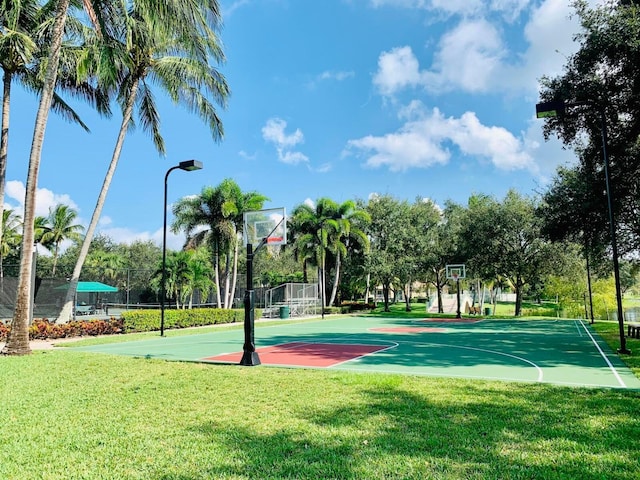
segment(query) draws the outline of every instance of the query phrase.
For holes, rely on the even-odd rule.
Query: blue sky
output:
[[[544,142],[541,134],[542,122],[534,118],[540,76],[560,74],[567,57],[577,49],[571,38],[579,27],[566,0],[222,0],[225,64],[218,66],[233,90],[226,110],[221,111],[226,138],[217,144],[197,117],[170,103],[157,91],[167,155],[160,158],[151,141],[140,129],[128,134],[98,229],[118,242],[150,239],[160,244],[162,236],[163,179],[167,169],[186,159],[200,159],[205,169],[192,172],[174,171],[169,178],[169,203],[230,177],[245,191],[257,190],[271,199],[264,208],[284,207],[289,211],[302,202],[328,197],[338,201],[369,197],[372,193],[389,194],[401,199],[429,198],[441,205],[448,199],[464,204],[472,193],[486,193],[501,198],[511,187],[529,196],[544,189],[558,165],[573,161],[574,156],[556,141]],[[116,113],[111,120],[102,119],[80,104],[77,109],[91,129],[89,134],[51,114],[47,129],[38,186],[38,214],[46,215],[49,207],[60,202],[77,208],[82,223],[88,224],[115,144],[121,117]],[[24,198],[24,186],[37,100],[17,87],[13,90],[7,184],[6,205],[20,212]],[[169,248],[181,248],[182,237],[170,235]]]

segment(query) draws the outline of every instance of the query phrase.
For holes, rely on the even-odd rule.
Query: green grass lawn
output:
[[[640,479],[640,418],[640,392],[603,389],[566,388],[542,384],[507,383],[314,370],[208,365],[83,353],[67,347],[20,357],[0,357],[0,411],[3,419],[0,440],[0,479],[269,479]],[[596,327],[616,348],[616,324],[596,323]],[[640,352],[640,340],[628,345]]]

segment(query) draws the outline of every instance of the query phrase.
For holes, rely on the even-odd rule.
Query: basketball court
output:
[[[580,320],[492,320],[461,318],[441,319],[400,319],[357,316],[341,316],[323,320],[295,321],[271,325],[255,323],[255,346],[262,365],[236,367],[243,356],[243,329],[223,329],[209,333],[168,337],[76,348],[80,350],[135,357],[232,365],[236,368],[289,367],[405,374],[426,376],[542,383],[575,386],[640,389],[640,382],[589,326]]]

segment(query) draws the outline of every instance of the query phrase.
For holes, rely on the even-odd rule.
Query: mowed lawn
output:
[[[323,479],[640,479],[640,391],[570,388],[538,384],[475,381],[299,369],[207,365],[84,353],[66,347],[22,357],[0,357],[0,411],[3,419],[0,440],[0,479],[265,479],[270,478]],[[635,353],[640,351],[640,340],[630,340],[628,345]],[[615,349],[615,328],[604,335],[612,338]]]

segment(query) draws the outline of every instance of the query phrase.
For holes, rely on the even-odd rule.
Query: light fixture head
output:
[[[554,100],[556,101],[544,102],[536,104],[536,118],[545,118],[561,116],[565,113],[566,106],[564,100]]]
[[[199,161],[195,160],[187,160],[179,163],[178,167],[183,170],[188,171],[199,170],[203,168],[203,164]]]

